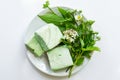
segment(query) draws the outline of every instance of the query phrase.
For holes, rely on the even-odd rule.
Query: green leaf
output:
[[[95,21],[91,20],[88,20],[88,22],[91,26]]]
[[[78,66],[82,65],[84,61],[84,57],[82,57],[79,59],[78,60],[76,64]]]
[[[80,38],[81,47],[84,47],[84,41]]]
[[[43,20],[48,23],[52,23],[56,25],[61,25],[62,23],[63,22],[67,20],[59,16],[52,13],[47,13],[43,15],[39,15],[37,16]]]
[[[43,4],[43,8],[48,8],[49,6],[50,5],[48,0],[44,3],[46,4]]]
[[[67,11],[62,8],[58,7],[58,9],[61,14],[65,19],[66,17]]]
[[[84,51],[100,51],[100,49],[98,47],[94,46],[89,46],[91,47],[83,48],[81,49]]]
[[[75,29],[76,31],[76,25],[75,27],[74,23],[68,22],[65,23],[66,30],[71,29]]]
[[[75,11],[76,10],[67,9],[63,9],[65,8],[58,7],[58,10],[65,19],[70,19],[71,22],[74,22],[74,18],[73,15]]]
[[[83,56],[88,57],[86,58],[90,59],[92,55],[92,51],[85,51],[83,54]]]

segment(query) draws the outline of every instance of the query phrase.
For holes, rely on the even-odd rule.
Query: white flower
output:
[[[64,39],[68,40],[70,42],[75,42],[73,41],[77,38],[75,37],[79,35],[78,34],[75,30],[71,29],[69,30],[67,30],[63,32],[64,36]]]
[[[82,17],[79,13],[78,15],[75,15],[75,19],[76,21],[80,21]]]
[[[76,22],[79,26],[81,23],[81,19],[82,21],[83,15],[82,16],[81,11],[77,11],[74,15],[74,17],[76,21]]]

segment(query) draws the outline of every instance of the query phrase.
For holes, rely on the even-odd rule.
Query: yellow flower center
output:
[[[79,21],[81,18],[81,16],[79,14],[77,18],[78,18]]]

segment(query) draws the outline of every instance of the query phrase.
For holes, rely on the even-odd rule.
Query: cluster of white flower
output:
[[[70,42],[75,42],[73,41],[77,38],[75,37],[79,35],[78,34],[75,30],[71,29],[69,30],[67,30],[63,32],[64,36],[64,39],[68,40]]]

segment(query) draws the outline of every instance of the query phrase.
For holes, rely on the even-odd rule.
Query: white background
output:
[[[102,39],[101,40],[97,45],[101,48],[101,52],[95,52],[91,60],[87,66],[82,70],[78,73],[73,76],[69,79],[64,77],[62,78],[52,77],[44,74],[39,71],[31,65],[26,56],[25,51],[24,43],[23,43],[25,35],[25,31],[27,30],[27,27],[30,22],[42,9],[42,4],[46,1],[44,0],[0,0],[0,80],[120,80],[120,29],[120,1],[118,0],[50,0],[51,4],[51,6],[64,6],[83,10],[84,15],[89,19],[92,19],[96,21],[94,25],[95,30],[99,31]]]

